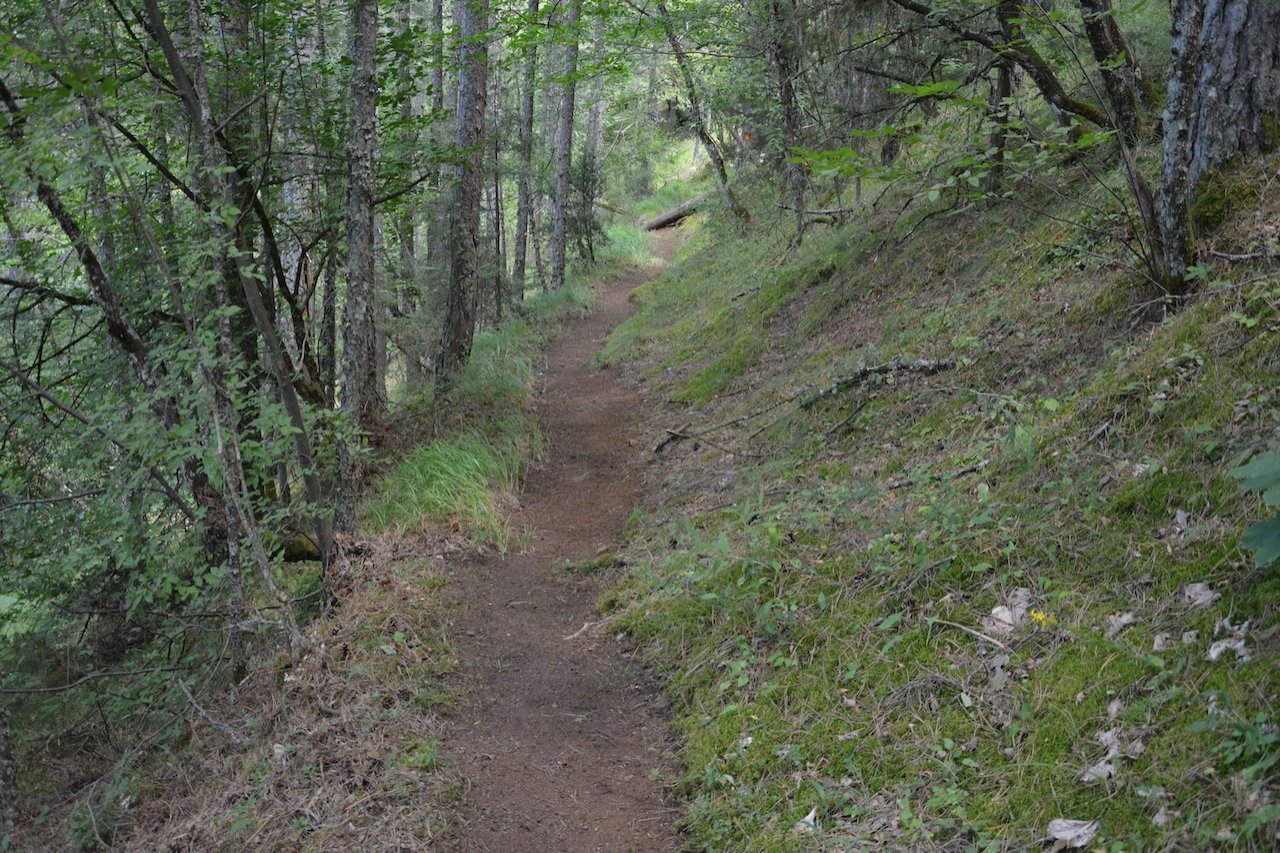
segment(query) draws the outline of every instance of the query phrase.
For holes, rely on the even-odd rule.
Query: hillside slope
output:
[[[667,670],[685,747],[688,845],[708,850],[875,849],[1024,849],[1052,836],[1102,849],[1273,849],[1279,828],[1276,713],[1280,577],[1239,550],[1240,531],[1266,511],[1225,472],[1278,439],[1280,272],[1266,260],[1280,202],[1273,159],[1251,177],[1249,204],[1222,207],[1203,255],[1212,260],[1191,303],[1166,314],[1127,267],[1118,241],[1062,223],[1046,198],[1043,217],[1011,205],[899,217],[867,204],[844,226],[813,230],[799,249],[788,248],[768,191],[758,191],[755,225],[740,231],[713,214],[684,225],[691,239],[668,274],[636,292],[638,315],[614,334],[602,359],[641,370],[666,403],[652,421],[652,499],[631,524],[630,567],[603,605]]]

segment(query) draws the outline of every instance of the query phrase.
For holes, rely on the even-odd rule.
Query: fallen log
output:
[[[643,230],[650,231],[657,230],[671,226],[699,210],[702,204],[710,197],[711,193],[704,193],[677,206],[649,220],[642,222],[640,226]]]

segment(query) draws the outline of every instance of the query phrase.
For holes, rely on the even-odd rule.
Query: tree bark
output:
[[[485,113],[488,46],[484,39],[487,27],[488,0],[464,0],[461,4],[461,38],[458,90],[458,146],[464,156],[455,180],[453,208],[451,214],[451,261],[450,284],[444,327],[436,369],[437,382],[445,386],[469,357],[475,332],[477,298],[480,286],[480,210],[483,191]]]
[[[420,299],[417,252],[418,246],[417,236],[419,213],[419,205],[411,197],[400,212],[396,229],[399,246],[400,276],[399,291],[399,309],[405,318],[416,317]],[[401,118],[409,126],[420,115],[420,103],[409,63],[405,62],[400,68],[398,78],[399,96],[402,100]],[[421,358],[407,347],[403,347],[405,354],[405,381],[411,387],[417,389],[425,387],[427,379]],[[404,0],[400,8],[399,30],[402,35],[409,33],[414,23],[413,0]],[[416,131],[409,131],[406,141],[408,150],[413,151],[417,149],[419,141]]]
[[[521,92],[521,109],[518,148],[519,160],[516,229],[514,241],[514,259],[513,278],[515,286],[519,291],[518,296],[522,298],[525,286],[532,199],[532,162],[536,69],[537,63],[536,46],[531,44],[525,50],[523,69],[523,86]],[[530,25],[539,17],[539,0],[528,0],[527,18]]]
[[[794,81],[798,72],[796,10],[794,0],[773,0],[771,7],[772,22],[771,53],[777,81],[782,118],[783,142],[786,184],[792,208],[795,212],[795,239],[797,243],[802,239],[805,228],[805,175],[800,163],[796,162],[793,149],[799,144],[800,124]]]
[[[1192,122],[1190,113],[1195,93],[1199,47],[1198,43],[1204,11],[1202,0],[1176,0],[1173,11],[1173,33],[1171,73],[1168,83],[1167,104],[1163,120],[1163,156],[1161,181],[1156,203],[1157,230],[1152,248],[1157,283],[1168,292],[1178,294],[1185,291],[1190,247],[1190,237],[1187,217],[1192,184],[1189,173],[1189,156]]]
[[[340,257],[336,248],[330,245],[325,261],[323,274],[324,290],[322,301],[320,333],[320,367],[326,407],[332,409],[336,406],[337,369],[337,357],[336,348],[337,328],[336,313],[337,269]]]
[[[352,426],[363,431],[373,428],[380,413],[374,318],[374,230],[373,207],[377,80],[375,59],[377,28],[377,0],[356,0],[353,6],[352,31],[353,36],[352,119],[348,148],[347,237],[347,285],[343,329],[343,345],[340,392],[341,407]],[[355,531],[357,490],[360,475],[357,448],[351,438],[340,441],[338,449],[339,474],[335,508],[335,526],[339,532],[350,534]]]
[[[1014,79],[1012,63],[1006,59],[996,63],[996,82],[992,89],[987,111],[987,119],[992,125],[987,147],[993,152],[990,156],[990,167],[982,181],[983,192],[993,198],[999,190],[1003,179],[1005,150],[1008,130],[1008,99],[1012,96]]]
[[[1139,139],[1141,128],[1139,99],[1142,95],[1141,83],[1146,82],[1116,22],[1110,0],[1078,0],[1086,34],[1095,60],[1098,65],[1114,122],[1126,143],[1133,144]]]
[[[1280,4],[1272,0],[1198,0],[1203,9],[1198,36],[1198,61],[1189,110],[1187,181],[1192,194],[1206,171],[1238,155],[1255,156],[1280,144],[1280,66]]]
[[[564,78],[561,88],[561,98],[554,192],[552,200],[551,274],[550,289],[559,290],[565,284],[568,212],[570,199],[570,186],[578,56],[579,51],[577,29],[580,20],[582,0],[570,0],[568,17],[566,24],[570,31],[570,37],[565,49]]]

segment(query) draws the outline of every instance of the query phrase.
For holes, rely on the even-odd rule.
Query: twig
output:
[[[219,731],[237,746],[243,745],[243,738],[230,725],[216,721],[196,700],[185,682],[178,678],[176,682],[193,709],[207,724]]]
[[[807,409],[836,394],[862,384],[875,377],[900,373],[911,373],[927,376],[952,369],[957,365],[954,359],[931,360],[923,358],[908,362],[899,357],[879,365],[860,367],[852,373],[837,379],[835,383],[811,395],[801,402],[801,408]]]
[[[992,637],[975,629],[956,623],[932,617],[929,617],[925,620],[930,624],[937,624],[958,629],[1007,651],[1011,649],[1007,645]]]
[[[100,671],[89,673],[70,683],[54,687],[38,688],[0,688],[0,694],[18,695],[55,693],[68,691],[86,682],[100,678],[111,677],[123,677],[136,676],[161,672],[171,672],[180,671],[180,667],[157,667],[148,669],[134,670]]]
[[[608,617],[594,622],[587,622],[577,631],[570,635],[563,638],[566,642],[576,639],[585,632],[593,630],[610,622],[613,617]]]
[[[952,481],[973,473],[980,471],[989,465],[989,460],[982,461],[959,469],[946,476],[937,476],[929,478],[928,482]],[[885,489],[891,491],[916,485],[917,481],[913,478],[908,478],[891,482]]]
[[[660,454],[668,445],[697,436],[685,432],[691,424],[685,424],[687,425],[674,429],[669,428],[665,429],[666,435],[653,449],[654,454]]]

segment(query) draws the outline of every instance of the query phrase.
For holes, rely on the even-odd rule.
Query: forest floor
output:
[[[629,291],[654,277],[660,268],[639,269],[599,284],[598,304],[589,316],[567,327],[550,349],[535,404],[548,447],[547,461],[530,472],[510,523],[524,545],[504,554],[471,552],[448,565],[445,609],[465,696],[441,742],[441,758],[458,770],[464,786],[453,824],[452,840],[458,849],[478,851],[657,851],[675,847],[674,810],[665,800],[663,784],[673,747],[666,716],[667,700],[655,676],[614,637],[595,609],[601,586],[589,567],[608,563],[640,494],[638,425],[646,405],[638,385],[596,365],[596,356],[609,332],[633,312]],[[654,247],[664,264],[674,250],[675,237],[660,233]]]

